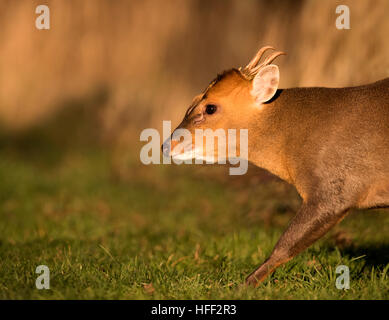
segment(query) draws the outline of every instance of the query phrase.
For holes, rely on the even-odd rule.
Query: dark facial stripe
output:
[[[234,72],[239,72],[238,70],[234,69],[229,69],[231,70],[227,70],[220,74],[218,74],[216,78],[212,81],[204,91],[204,93],[194,100],[191,105],[186,112],[185,117],[187,119],[195,108],[196,108],[201,101],[207,97],[207,92],[215,85],[223,79],[230,74]]]
[[[205,97],[205,94],[203,94],[197,98],[196,97],[194,101],[193,101],[191,105],[186,112],[185,117],[186,118],[188,118],[191,113]]]

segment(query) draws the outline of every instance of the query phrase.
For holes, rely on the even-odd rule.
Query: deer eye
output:
[[[206,105],[206,107],[205,112],[210,115],[216,112],[217,108],[217,106],[212,104],[210,104]]]

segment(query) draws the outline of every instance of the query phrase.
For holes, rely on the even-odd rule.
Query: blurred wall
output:
[[[192,0],[148,0],[144,1],[72,0],[33,1],[29,0],[8,1],[0,0],[0,123],[5,127],[16,129],[25,128],[42,121],[65,106],[64,101],[94,96],[103,90],[108,94],[101,110],[102,129],[108,136],[119,137],[130,128],[161,127],[161,121],[171,119],[176,125],[183,115],[193,96],[203,90],[219,71],[235,66],[245,65],[260,46],[271,45],[289,54],[277,59],[281,72],[281,87],[300,86],[342,86],[363,84],[389,76],[389,45],[387,40],[389,29],[389,0],[319,1],[294,1],[214,0],[210,1]],[[48,4],[51,15],[51,30],[37,30],[35,26],[35,7],[40,4]],[[351,30],[337,30],[335,7],[340,4],[349,5],[351,13]],[[126,136],[138,140],[139,134]]]

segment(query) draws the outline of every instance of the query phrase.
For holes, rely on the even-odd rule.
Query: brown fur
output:
[[[368,85],[345,88],[295,88],[278,90],[274,97],[268,102],[258,106],[250,93],[251,81],[234,69],[225,73],[210,85],[203,94],[199,96],[179,127],[192,131],[197,128],[226,129],[236,129],[247,128],[249,133],[249,153],[248,160],[261,167],[266,169],[295,186],[303,200],[302,208],[294,217],[286,230],[277,243],[270,257],[248,277],[247,284],[256,285],[278,267],[308,247],[342,219],[350,208],[368,208],[389,206],[389,78]],[[218,111],[212,115],[204,114],[204,108],[209,103],[218,105]]]

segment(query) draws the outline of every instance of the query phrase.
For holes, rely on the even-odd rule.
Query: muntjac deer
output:
[[[290,260],[323,236],[335,225],[345,217],[350,208],[372,208],[389,206],[389,78],[371,84],[354,87],[338,88],[326,88],[322,87],[279,89],[279,68],[271,62],[283,52],[275,52],[259,63],[265,51],[274,48],[264,46],[245,68],[232,69],[221,74],[208,86],[204,92],[195,98],[178,128],[184,128],[193,133],[195,129],[240,129],[244,128],[248,130],[248,161],[269,171],[295,186],[303,201],[300,209],[276,244],[270,256],[247,278],[246,283],[256,286],[278,267]],[[178,142],[171,138],[161,146],[165,155],[174,155],[174,147]]]

